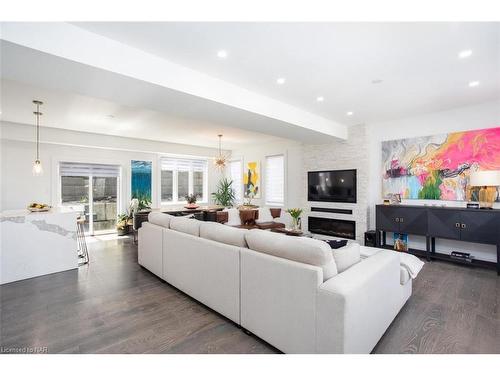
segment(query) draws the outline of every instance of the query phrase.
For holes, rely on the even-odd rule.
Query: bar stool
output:
[[[79,261],[78,265],[83,265],[89,263],[89,255],[84,232],[85,216],[79,216],[77,219],[77,248]]]

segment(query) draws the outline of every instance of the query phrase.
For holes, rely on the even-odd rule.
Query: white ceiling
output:
[[[1,101],[2,120],[33,124],[31,101],[35,98],[44,101],[44,124],[48,126],[114,135],[118,134],[138,138],[213,147],[218,145],[218,134],[224,134],[224,147],[232,148],[259,143],[284,140],[280,135],[285,134],[286,138],[315,143],[324,142],[328,136],[270,118],[149,83],[65,59],[0,40],[2,90]],[[116,118],[105,123],[97,119],[111,113]],[[124,135],[114,124],[128,124],[120,125],[128,130]]]
[[[288,103],[332,120],[348,124],[379,122],[473,104],[500,98],[500,23],[239,23],[94,22],[75,24],[82,28],[233,83],[245,88]],[[472,49],[472,57],[458,60],[457,54],[464,49]],[[221,48],[228,52],[228,58],[220,60],[216,55]],[[481,81],[479,87],[469,88],[468,81]],[[286,77],[285,85],[275,84],[278,77]],[[315,100],[318,95],[326,99],[321,104]],[[354,116],[346,117],[347,111],[354,111]],[[372,84],[372,80],[383,80],[380,84]]]
[[[299,108],[327,120],[342,124],[373,123],[500,99],[500,23],[179,23],[105,22],[64,25],[93,36],[108,38],[228,82],[237,86],[290,105],[292,117],[294,108]],[[7,41],[1,41],[2,120],[31,124],[33,120],[31,100],[37,98],[45,100],[43,125],[99,133],[206,146],[217,146],[217,134],[223,133],[225,148],[232,148],[287,138],[312,143],[321,143],[333,139],[323,133],[289,122],[170,88],[83,63]],[[472,57],[460,60],[456,54],[465,49],[472,49]],[[216,55],[219,49],[226,49],[229,57],[220,60]],[[480,86],[469,88],[468,81],[479,80]],[[278,77],[287,78],[284,85],[275,84]],[[95,50],[75,49],[84,56]],[[326,98],[322,103],[316,101],[317,95]],[[23,33],[35,38],[28,28]],[[346,116],[347,111],[354,111],[354,116]],[[48,45],[52,41],[38,38]],[[383,80],[373,85],[372,80]]]
[[[219,144],[217,134],[223,134],[223,148],[232,149],[257,143],[279,141],[283,139],[261,133],[246,131],[242,129],[171,115],[164,112],[122,105],[109,101],[64,91],[42,88],[11,80],[1,79],[0,84],[1,96],[2,120],[24,124],[34,124],[34,120],[32,99],[40,99],[44,101],[41,111],[43,115],[41,120],[42,126],[143,139],[167,141],[177,143],[211,147],[215,147]]]

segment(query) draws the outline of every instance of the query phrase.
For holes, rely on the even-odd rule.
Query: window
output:
[[[229,162],[229,178],[233,181],[232,185],[235,193],[235,202],[242,202],[242,189],[243,185],[242,174],[242,164],[241,160],[234,160]]]
[[[185,197],[189,194],[195,194],[199,202],[207,202],[208,198],[207,187],[207,160],[201,159],[180,158],[172,157],[164,157],[160,159],[161,173],[161,186],[160,191],[162,203],[181,203],[186,201]]]
[[[283,155],[278,155],[274,156],[270,156],[266,157],[265,182],[265,197],[267,205],[283,205],[284,203],[284,157]]]
[[[161,199],[162,203],[164,201],[169,202],[173,200],[173,171],[171,170],[161,170]]]

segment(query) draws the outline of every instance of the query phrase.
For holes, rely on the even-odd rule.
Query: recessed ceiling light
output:
[[[371,81],[373,85],[374,84],[378,84],[383,82],[383,80],[381,79],[375,79]]]
[[[276,81],[277,84],[281,85],[285,83],[286,82],[285,78],[278,78]]]
[[[351,111],[349,111],[345,114],[348,116],[352,116],[354,113]]]
[[[228,54],[227,51],[223,50],[219,50],[217,53],[217,55],[218,57],[223,59],[227,58]]]
[[[459,51],[458,57],[461,59],[463,59],[471,56],[472,54],[472,50],[464,50],[460,52]]]
[[[478,81],[473,81],[469,82],[468,86],[471,87],[475,87],[479,85],[481,83]]]
[[[111,119],[115,118],[115,116],[111,114],[109,114],[105,116],[109,119]]]
[[[315,99],[319,102],[323,102],[324,101],[324,97],[323,96],[319,96]]]

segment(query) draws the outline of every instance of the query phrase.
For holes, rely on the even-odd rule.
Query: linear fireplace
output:
[[[309,232],[319,234],[325,235],[345,238],[350,239],[355,239],[355,228],[356,224],[355,221],[336,219],[328,218],[316,217],[308,216],[308,228]]]

